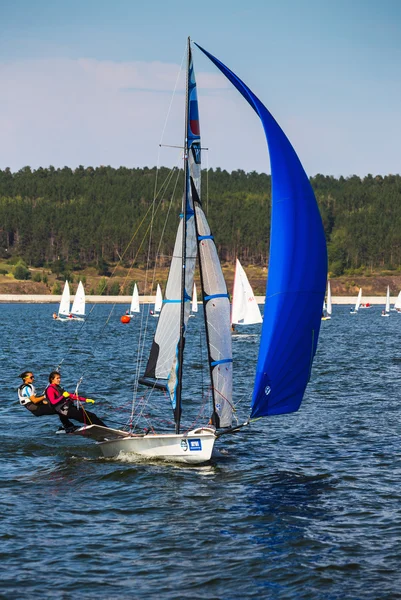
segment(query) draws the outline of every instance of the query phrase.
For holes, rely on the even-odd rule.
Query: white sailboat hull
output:
[[[191,464],[198,464],[208,462],[211,457],[216,437],[214,429],[206,427],[199,428],[186,433],[178,434],[131,434],[121,431],[92,425],[88,427],[82,427],[73,434],[97,440],[100,450],[105,458],[117,458],[121,455],[136,455],[152,459]]]

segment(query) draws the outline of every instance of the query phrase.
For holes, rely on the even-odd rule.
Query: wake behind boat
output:
[[[272,176],[272,211],[270,256],[264,318],[250,416],[246,421],[233,423],[230,309],[227,291],[212,234],[202,208],[200,191],[201,151],[197,92],[190,44],[188,40],[186,119],[184,153],[184,189],[182,213],[176,239],[164,301],[145,373],[147,381],[164,381],[171,403],[175,424],[175,433],[157,433],[152,429],[144,433],[136,433],[132,426],[135,404],[130,420],[130,431],[93,427],[82,428],[74,433],[97,440],[104,456],[113,457],[126,453],[195,464],[209,461],[216,440],[250,423],[254,418],[293,412],[299,408],[308,382],[318,340],[327,275],[327,250],[320,213],[308,178],[292,146],[270,113],[248,87],[222,63],[204,49],[200,49],[234,85],[261,118],[269,147]],[[196,257],[199,263],[208,358],[212,409],[204,424],[182,432],[181,417],[186,407],[183,374],[184,346],[187,330]],[[299,315],[298,319],[288,319],[286,315],[294,313]]]

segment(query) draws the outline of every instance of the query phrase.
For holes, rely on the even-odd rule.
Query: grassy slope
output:
[[[397,295],[401,287],[401,274],[394,275],[386,274],[373,274],[369,276],[355,275],[351,277],[343,277],[331,279],[332,292],[333,296],[346,296],[355,295],[361,286],[365,296],[385,296],[386,285],[390,285],[391,295]],[[32,275],[45,273],[48,279],[47,285],[41,282],[15,280],[11,274],[0,275],[0,294],[50,294],[56,281],[55,275],[44,269],[31,269]],[[153,273],[146,275],[145,270],[137,269],[130,270],[118,267],[109,283],[117,280],[122,290],[130,281],[136,281],[141,295],[151,293],[150,285],[153,277]],[[265,295],[266,274],[268,269],[254,266],[246,266],[245,270],[256,295]],[[92,290],[98,294],[98,287],[102,277],[97,274],[95,269],[89,267],[83,271],[74,273],[74,282],[72,286],[73,293],[81,276],[86,276],[85,290],[89,294]],[[153,291],[155,291],[155,284],[160,283],[164,289],[167,278],[168,268],[158,268],[155,270]],[[234,275],[234,266],[227,264],[222,267],[229,291],[232,291]],[[11,270],[11,265],[0,264],[0,268]],[[199,279],[197,274],[195,283],[199,284]],[[64,281],[59,280],[61,287]]]

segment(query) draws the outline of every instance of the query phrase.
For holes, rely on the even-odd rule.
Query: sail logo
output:
[[[195,142],[192,146],[192,148],[195,164],[200,164],[201,162],[201,149],[199,144],[195,144]]]
[[[266,386],[264,391],[266,396],[268,396],[269,395],[271,391],[271,387],[270,386]]]
[[[201,441],[200,439],[190,439],[189,442],[189,447],[190,451],[200,451],[202,450],[202,446]]]

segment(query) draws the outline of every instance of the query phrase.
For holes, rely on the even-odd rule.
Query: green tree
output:
[[[59,281],[56,281],[53,286],[52,289],[52,294],[55,295],[59,295],[62,293],[61,286]]]
[[[19,261],[15,266],[13,269],[13,274],[15,279],[20,280],[26,280],[30,279],[31,275],[31,274],[29,270],[23,261]]]

